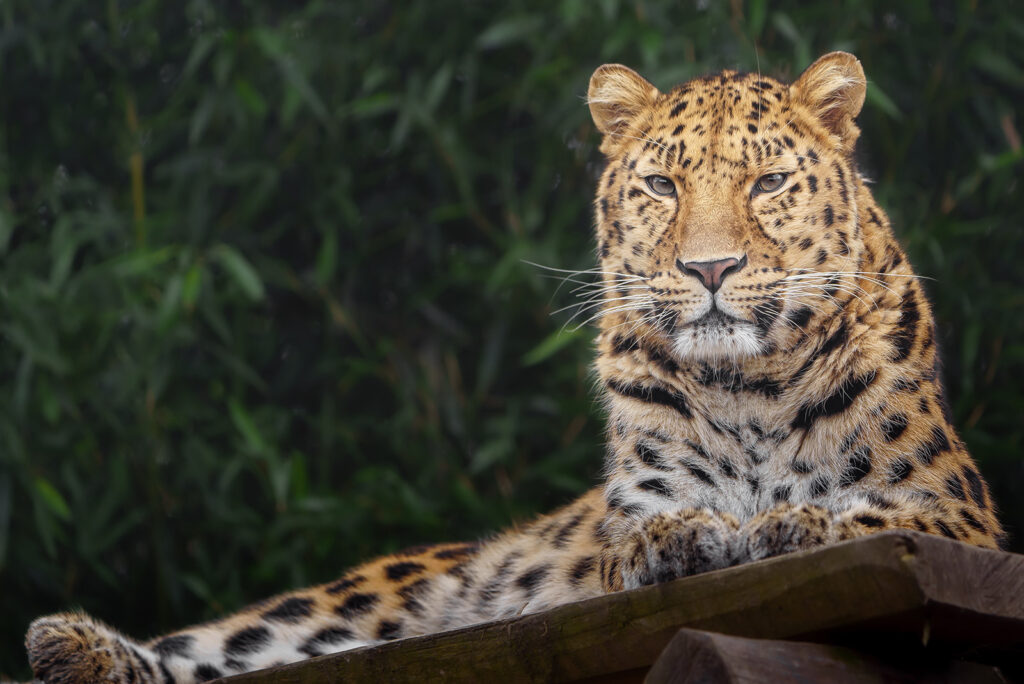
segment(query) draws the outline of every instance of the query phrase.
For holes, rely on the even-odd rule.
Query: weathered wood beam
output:
[[[816,641],[841,631],[844,639],[855,639],[858,631],[878,640],[895,634],[921,642],[952,644],[958,649],[1020,648],[1024,643],[1024,556],[980,549],[930,535],[902,531],[879,534],[823,548],[561,606],[550,611],[328,655],[311,660],[229,678],[232,684],[360,682],[478,682],[490,679],[505,682],[573,681],[591,678],[642,676],[682,626],[746,637],[784,639],[811,636]]]
[[[1001,684],[1006,681],[994,666],[953,660],[935,653],[927,657],[920,651],[882,657],[839,646],[803,642],[745,638],[683,628],[676,634],[651,668],[644,684],[694,684],[700,682],[713,682],[717,684],[751,684],[763,682],[821,682],[831,684],[880,684],[884,682],[907,682],[965,684]]]

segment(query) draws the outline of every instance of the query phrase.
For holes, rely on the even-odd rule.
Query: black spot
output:
[[[752,134],[757,134],[758,132],[758,128],[752,123],[748,123],[747,125],[748,131]]]
[[[552,541],[552,545],[556,548],[563,548],[568,542],[572,535],[585,517],[585,512],[580,512],[563,525],[559,530]]]
[[[827,205],[824,210],[824,226],[828,227],[834,224],[834,214],[833,209],[831,205]]]
[[[357,575],[350,578],[344,578],[327,587],[325,591],[329,594],[337,594],[352,588],[360,584],[366,580],[365,576]]]
[[[952,497],[961,501],[967,501],[967,494],[965,494],[963,485],[960,481],[960,479],[955,473],[946,478],[946,490]]]
[[[373,608],[379,601],[379,596],[375,594],[360,593],[351,595],[340,605],[335,608],[335,612],[345,618],[352,618],[364,614]]]
[[[688,102],[686,100],[682,100],[675,105],[670,111],[670,117],[675,117],[682,113],[688,106]]]
[[[217,668],[210,664],[201,664],[196,667],[193,675],[197,682],[204,682],[213,680],[223,676],[222,672]]]
[[[642,463],[650,467],[660,470],[670,470],[670,467],[665,464],[656,450],[641,442],[637,442],[635,449],[635,453]]]
[[[891,484],[895,484],[908,478],[913,471],[914,467],[907,458],[898,458],[893,462],[888,482]]]
[[[809,462],[798,460],[794,460],[790,466],[793,471],[799,474],[809,474],[814,470],[814,466]]]
[[[971,527],[984,534],[988,533],[984,525],[973,516],[968,510],[961,508],[960,513],[963,520]]]
[[[224,666],[236,672],[242,672],[250,669],[248,663],[245,661],[233,658],[225,658],[224,662]]]
[[[915,455],[922,464],[927,465],[931,465],[936,456],[950,448],[950,444],[948,438],[943,430],[939,425],[933,426],[930,440],[923,444],[916,450]]]
[[[550,565],[539,565],[525,572],[514,581],[516,585],[525,590],[528,596],[532,596],[535,592],[538,586],[546,577],[550,571]]]
[[[815,498],[822,496],[827,493],[830,485],[829,479],[826,476],[822,475],[813,480],[810,487],[810,497]]]
[[[806,179],[808,183],[809,187],[811,193],[817,193],[817,177],[814,175],[808,175]]]
[[[891,360],[898,362],[905,360],[909,355],[916,339],[916,328],[920,318],[920,314],[916,297],[913,291],[909,289],[901,304],[901,315],[895,330],[888,336],[894,347]]]
[[[634,337],[626,335],[615,335],[612,340],[612,345],[614,353],[618,354],[622,354],[634,351],[639,348],[638,342]]]
[[[322,646],[330,646],[339,644],[354,639],[354,634],[350,629],[338,627],[329,627],[320,630],[305,642],[298,650],[309,657],[315,657],[325,652],[318,647]]]
[[[644,195],[642,191],[636,188],[633,188],[628,191],[628,197],[632,199]]]
[[[640,506],[636,504],[628,504],[624,502],[619,494],[612,494],[606,497],[606,505],[611,509],[620,511],[625,515],[635,515],[643,512],[644,509]]]
[[[857,449],[851,456],[848,464],[842,476],[842,482],[843,486],[849,485],[859,481],[865,477],[871,470],[872,465],[870,448],[863,446]]]
[[[920,388],[919,382],[913,379],[902,377],[895,379],[892,390],[911,393],[916,393]]]
[[[823,249],[819,249],[816,259],[816,264],[820,266],[824,264],[827,260],[828,256],[827,252]]]
[[[672,498],[674,493],[667,483],[663,480],[659,478],[652,478],[639,482],[637,485],[640,489],[647,490],[668,498]]]
[[[162,657],[175,656],[187,657],[192,645],[195,640],[194,636],[186,634],[180,634],[164,637],[153,645],[152,648],[156,653]]]
[[[411,613],[417,615],[422,612],[423,606],[420,599],[429,586],[430,582],[429,578],[423,577],[399,589],[398,594],[403,601],[403,608]]]
[[[692,412],[685,397],[680,393],[659,387],[647,387],[637,384],[629,384],[613,379],[608,381],[607,385],[609,389],[617,394],[649,403],[660,404],[674,409],[686,418],[692,418]]]
[[[791,323],[798,329],[802,329],[806,325],[813,314],[813,310],[808,307],[803,307],[792,312],[787,316],[787,320]]]
[[[394,640],[401,637],[402,624],[399,622],[395,622],[386,620],[382,620],[379,624],[377,630],[377,638],[386,641]]]
[[[884,520],[876,516],[864,514],[853,517],[855,522],[868,527],[874,528],[883,527],[885,524]]]
[[[984,485],[978,472],[968,465],[962,467],[962,472],[967,483],[971,497],[978,506],[983,509],[987,508],[985,498]]]
[[[682,461],[682,464],[692,475],[705,484],[711,486],[717,486],[717,484],[713,478],[708,472],[696,465],[687,461]]]
[[[809,237],[804,237],[799,244],[800,249],[805,251],[809,249],[814,245],[813,240]]]
[[[306,597],[292,597],[284,600],[276,606],[262,615],[263,619],[273,620],[291,623],[296,623],[311,615],[314,603],[313,599]]]
[[[817,403],[803,405],[791,423],[791,428],[809,430],[816,420],[843,412],[851,406],[857,397],[873,383],[878,374],[873,370],[864,375],[848,377],[834,393]]]
[[[867,497],[869,502],[877,508],[885,510],[893,510],[897,508],[896,504],[874,491],[869,491]]]
[[[777,319],[782,309],[782,303],[779,298],[773,297],[761,303],[754,307],[753,312],[755,325],[763,331],[767,331],[775,320]],[[766,380],[766,385],[773,385],[777,388],[779,384],[770,382]]]
[[[399,581],[410,575],[422,572],[426,568],[422,563],[404,561],[391,564],[385,567],[385,574],[388,579],[392,581]]]
[[[888,442],[892,442],[899,438],[903,433],[908,425],[909,421],[906,415],[902,414],[895,414],[882,423],[881,429],[885,438]]]
[[[152,667],[149,663],[135,647],[129,647],[131,652],[151,681],[154,673]]]
[[[773,502],[779,502],[788,501],[792,491],[792,487],[787,485],[785,486],[780,486],[775,488],[772,493]]]
[[[723,458],[719,460],[717,464],[725,476],[731,479],[735,479],[737,476],[732,464],[729,460]]]
[[[935,520],[934,523],[939,530],[941,534],[949,538],[954,539],[957,537],[948,526],[941,520]]]
[[[594,570],[595,564],[595,558],[591,555],[578,560],[572,567],[570,571],[569,578],[570,583],[574,586],[579,586],[585,576],[589,574]]]
[[[225,654],[232,655],[243,655],[257,652],[270,643],[270,632],[266,627],[260,626],[243,628],[232,635],[226,640],[224,648]]]

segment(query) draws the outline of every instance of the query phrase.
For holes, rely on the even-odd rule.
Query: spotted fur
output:
[[[910,528],[986,547],[998,547],[1003,536],[989,492],[949,421],[938,369],[934,323],[922,288],[851,158],[866,84],[859,62],[849,54],[833,53],[818,60],[791,87],[764,76],[727,72],[695,80],[663,93],[625,66],[607,65],[594,72],[588,96],[608,163],[596,192],[596,228],[602,280],[593,292],[600,303],[597,367],[608,409],[608,442],[605,483],[559,511],[479,544],[450,544],[417,548],[367,563],[328,583],[273,598],[223,619],[140,643],[81,613],[66,613],[39,619],[28,629],[27,652],[39,681],[195,682],[346,649],[541,610],[566,602],[827,544],[886,529]]]

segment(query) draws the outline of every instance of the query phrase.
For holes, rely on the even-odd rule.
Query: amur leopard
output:
[[[1003,536],[989,491],[950,422],[938,371],[934,321],[922,288],[852,158],[867,81],[854,56],[838,52],[822,56],[790,86],[765,76],[727,71],[685,83],[665,93],[623,65],[598,67],[589,84],[589,106],[607,161],[595,198],[601,305],[596,365],[607,411],[606,481],[559,511],[479,543],[441,544],[373,560],[325,584],[284,594],[221,619],[143,642],[128,637],[82,613],[64,613],[36,619],[28,630],[27,650],[37,678],[45,682],[197,682],[355,647],[538,611],[552,606],[896,528],[918,530],[985,547],[999,547]]]

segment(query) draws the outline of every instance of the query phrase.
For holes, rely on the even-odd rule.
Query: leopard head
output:
[[[603,276],[602,328],[628,330],[662,339],[681,360],[749,359],[778,350],[783,339],[815,316],[829,313],[837,296],[851,288],[844,274],[855,273],[865,245],[864,228],[858,218],[857,197],[862,185],[851,156],[859,131],[854,121],[864,103],[866,83],[861,63],[851,54],[836,52],[820,57],[791,86],[761,75],[730,72],[692,80],[664,93],[628,67],[614,64],[599,67],[590,80],[588,99],[593,120],[603,137],[601,149],[608,161],[596,194],[597,238]]]

